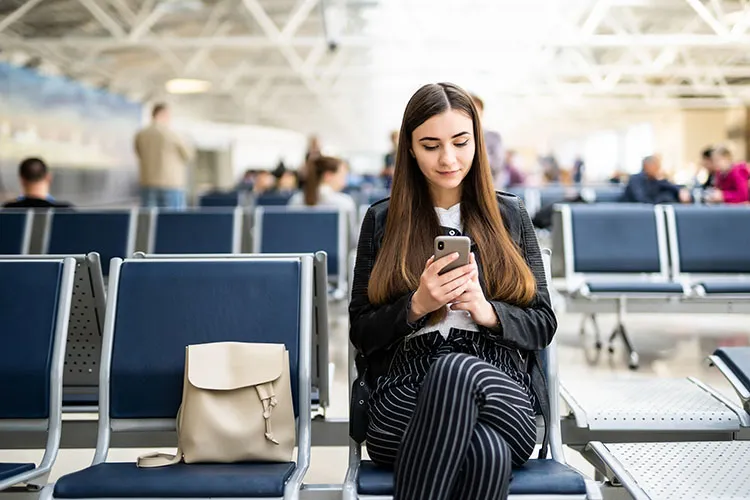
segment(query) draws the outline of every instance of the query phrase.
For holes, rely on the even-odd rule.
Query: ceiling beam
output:
[[[78,0],[80,4],[84,6],[94,17],[103,26],[108,30],[113,37],[118,38],[122,38],[125,36],[125,32],[118,22],[113,19],[95,0]]]
[[[0,33],[10,26],[12,24],[22,18],[26,14],[43,0],[28,0],[20,6],[15,10],[0,20]]]
[[[639,47],[662,48],[669,47],[746,49],[750,44],[750,36],[722,36],[702,34],[654,34],[608,35],[554,34],[547,37],[525,38],[521,36],[506,36],[499,32],[492,35],[466,39],[451,38],[448,34],[439,40],[429,40],[431,48],[455,48],[457,43],[475,44],[480,43],[502,44],[508,52],[527,47],[569,47],[618,48]],[[26,46],[52,45],[62,45],[84,48],[96,47],[105,50],[140,47],[166,47],[188,49],[208,47],[253,50],[263,50],[279,46],[279,38],[269,38],[265,36],[233,36],[201,37],[147,36],[137,40],[115,39],[104,37],[65,36],[52,38],[46,37],[36,37],[21,39]],[[409,36],[343,36],[339,41],[339,47],[365,48],[394,46],[399,47],[411,42]],[[327,42],[323,36],[291,37],[283,43],[287,46],[312,48]]]
[[[728,35],[729,32],[726,26],[717,19],[700,0],[685,0],[698,15],[709,26],[715,31],[717,35],[724,36]]]

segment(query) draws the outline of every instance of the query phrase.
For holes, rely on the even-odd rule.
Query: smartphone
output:
[[[443,274],[459,267],[469,264],[470,260],[470,238],[466,236],[437,236],[434,241],[434,249],[435,261],[449,254],[457,252],[459,256],[456,260],[450,263],[441,270],[439,274]]]

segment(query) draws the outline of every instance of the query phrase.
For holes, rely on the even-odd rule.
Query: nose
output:
[[[455,152],[453,148],[449,146],[450,147],[443,148],[439,159],[440,165],[445,166],[453,166],[456,160],[456,156]]]

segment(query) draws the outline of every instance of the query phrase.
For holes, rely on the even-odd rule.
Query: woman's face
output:
[[[472,119],[463,112],[452,109],[437,115],[433,116],[416,128],[412,134],[411,150],[421,171],[433,192],[450,191],[458,189],[471,168],[475,154],[475,142]]]

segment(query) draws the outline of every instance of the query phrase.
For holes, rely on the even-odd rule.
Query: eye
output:
[[[464,147],[468,145],[469,143],[469,139],[468,139],[461,143],[456,143],[455,146],[460,147]]]
[[[423,147],[427,150],[429,151],[433,151],[437,149],[438,149],[439,145],[438,147],[437,145],[433,146],[424,145]]]

